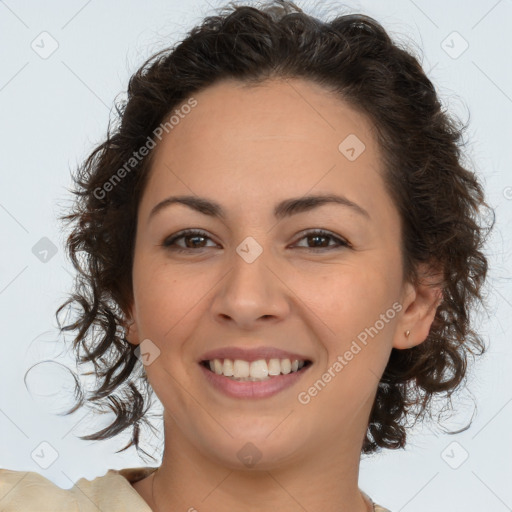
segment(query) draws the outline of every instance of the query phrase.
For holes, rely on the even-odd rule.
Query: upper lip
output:
[[[209,351],[203,354],[199,360],[199,362],[216,359],[238,359],[250,362],[262,359],[273,359],[271,358],[296,360],[311,361],[311,358],[307,357],[307,356],[273,347],[258,347],[249,349],[245,348],[230,346],[232,347],[225,347]]]

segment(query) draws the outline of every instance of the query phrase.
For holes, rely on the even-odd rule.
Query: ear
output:
[[[130,309],[128,316],[127,314],[127,319],[124,325],[125,331],[125,339],[130,343],[134,345],[139,345],[141,341],[139,336],[137,322],[133,313],[133,305]]]
[[[429,333],[438,307],[442,300],[443,293],[442,274],[439,269],[432,269],[431,265],[423,263],[418,266],[418,284],[414,284],[410,282],[405,282],[404,284],[401,303],[403,308],[401,316],[397,323],[397,327],[394,336],[393,347],[397,349],[406,349],[420,344],[425,341]],[[405,335],[408,330],[410,335]]]

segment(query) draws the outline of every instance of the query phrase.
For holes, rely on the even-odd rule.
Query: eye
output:
[[[300,240],[306,239],[314,240],[315,247],[303,247],[314,251],[330,250],[342,247],[351,247],[350,243],[340,237],[336,236],[329,232],[324,230],[314,230],[301,234],[303,235]],[[318,245],[317,241],[323,239],[325,240],[330,239],[335,241],[334,245],[327,246],[323,245]]]
[[[208,234],[199,230],[189,229],[180,232],[164,241],[161,245],[170,250],[178,252],[198,252],[202,249],[207,247],[203,245],[199,245],[211,239]],[[351,247],[350,243],[344,239],[324,230],[313,230],[308,232],[303,232],[302,237],[298,240],[313,240],[314,247],[297,246],[297,247],[316,251],[330,250],[342,247]],[[323,239],[335,241],[333,245],[321,245],[318,241]],[[185,241],[185,247],[175,243],[182,240],[193,240],[188,247]]]
[[[187,252],[191,250],[197,249],[201,249],[204,247],[198,247],[197,242],[198,239],[206,240],[211,238],[204,232],[198,230],[188,229],[177,234],[165,240],[161,245],[174,251],[181,252]],[[196,240],[192,242],[192,247],[187,247],[177,246],[177,248],[172,247],[177,241],[182,239],[189,239]]]

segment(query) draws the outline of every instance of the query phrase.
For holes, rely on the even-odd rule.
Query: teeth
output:
[[[240,360],[235,360],[233,364],[233,376],[239,378],[249,377],[250,375],[250,363],[246,361]]]
[[[233,376],[234,374],[233,361],[229,359],[225,359],[223,365],[223,372],[222,370],[223,375],[228,376]]]
[[[263,379],[267,377],[269,372],[268,371],[268,366],[266,361],[262,359],[263,360],[258,360],[250,363],[250,375],[252,378]]]
[[[226,359],[222,360],[218,359],[210,360],[209,363],[210,370],[219,375],[223,375],[238,380],[248,380],[252,381],[267,380],[273,376],[295,372],[302,368],[305,364],[305,361],[293,360],[293,362],[289,359],[279,359],[275,358],[268,361],[262,359],[250,362],[243,360],[235,359],[237,360]]]
[[[285,359],[281,361],[281,372],[284,374],[289,374],[291,371],[291,363],[290,359]]]
[[[214,370],[216,374],[222,374],[223,368],[223,366],[220,360],[216,359],[214,361]]]
[[[281,372],[281,364],[279,359],[270,359],[268,366],[268,371],[269,375],[271,375],[275,376],[280,374]]]

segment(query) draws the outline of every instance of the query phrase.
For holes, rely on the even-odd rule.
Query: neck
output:
[[[369,502],[363,497],[358,487],[358,479],[360,452],[358,443],[346,436],[341,439],[336,451],[330,446],[315,445],[308,453],[295,458],[292,462],[268,469],[246,468],[229,468],[206,457],[182,435],[172,420],[165,422],[165,448],[162,464],[156,473],[149,477],[152,497],[144,496],[154,512],[165,512],[183,510],[192,512],[207,509],[211,512],[229,512],[240,509],[252,512],[266,512],[270,509],[286,512],[320,511],[325,512],[367,512],[371,510]]]

